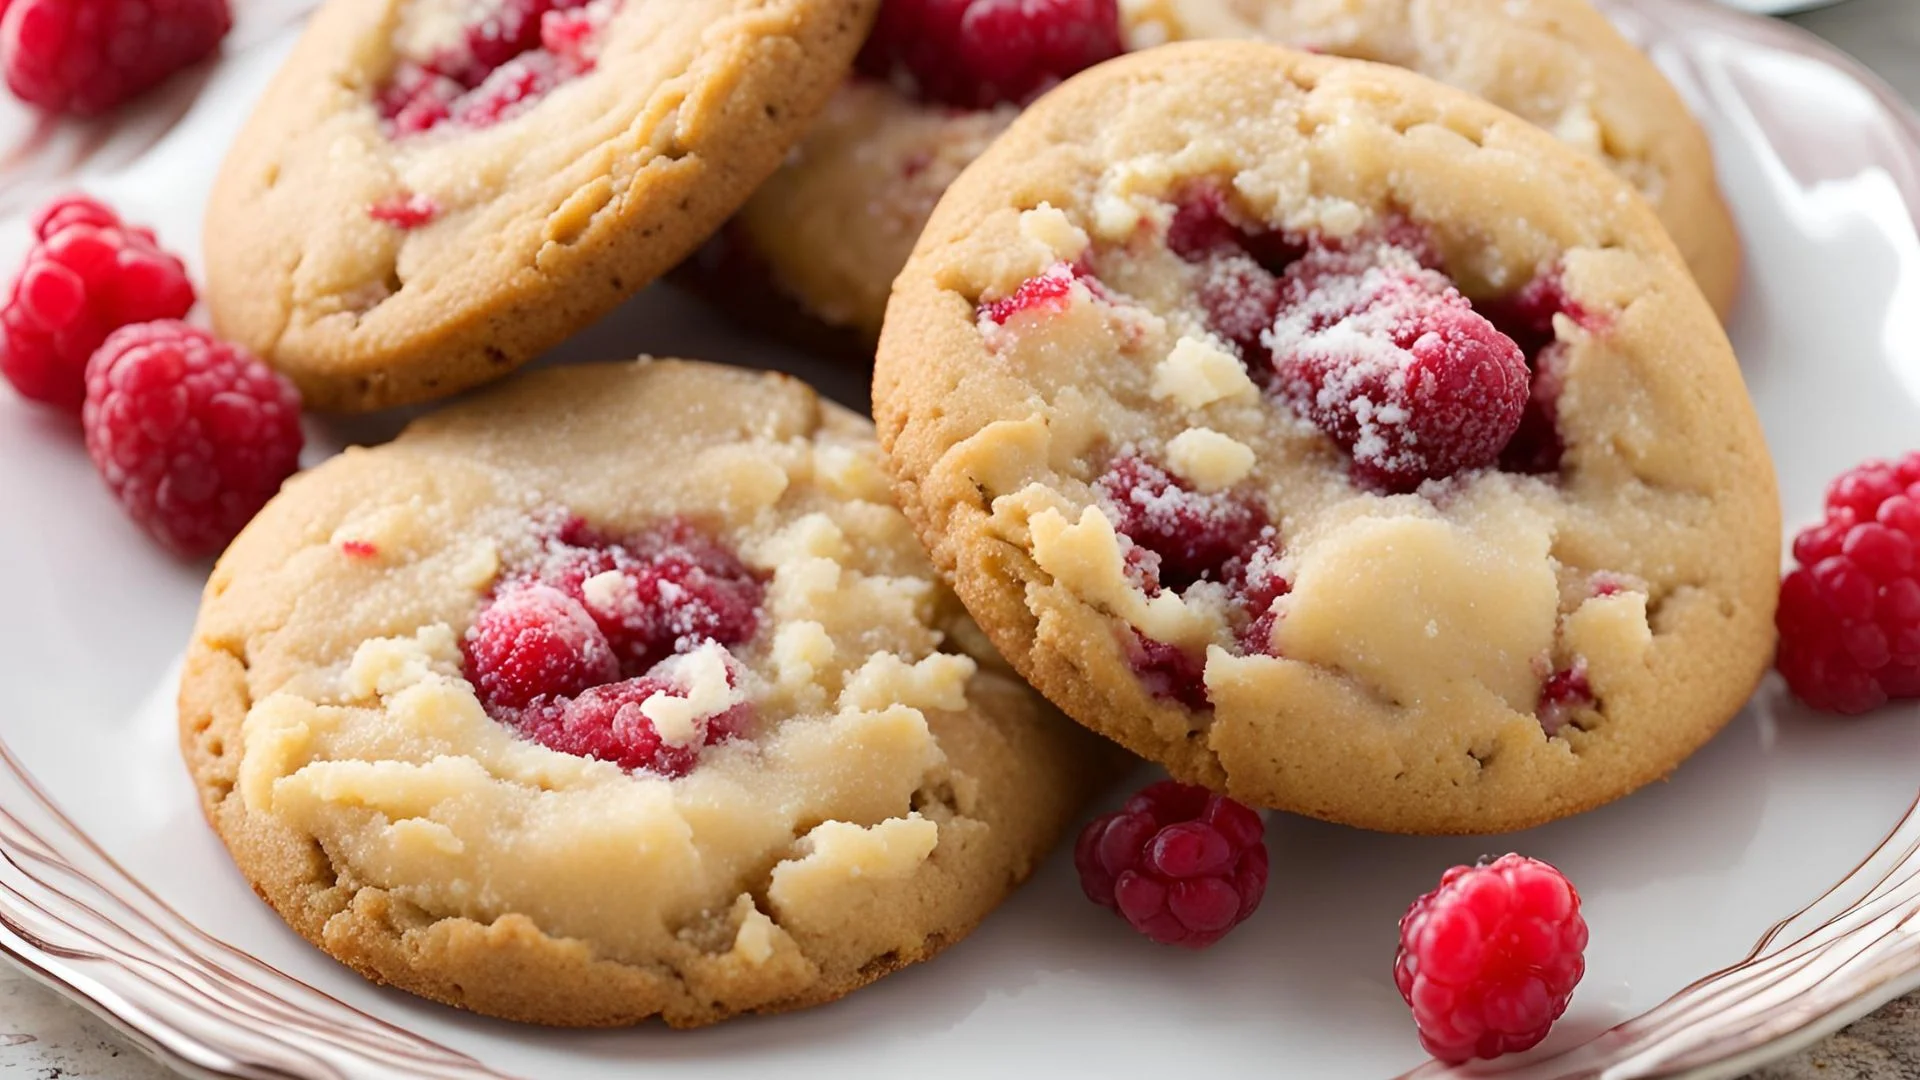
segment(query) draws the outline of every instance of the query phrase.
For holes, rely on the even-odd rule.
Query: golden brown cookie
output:
[[[888,492],[869,424],[782,376],[675,361],[544,370],[416,423],[393,444],[344,454],[293,480],[222,557],[207,588],[179,696],[182,745],[208,817],[255,888],[301,935],[369,978],[479,1013],[555,1025],[618,1025],[658,1016],[678,1027],[826,1002],[959,940],[1033,870],[1118,754],[1050,709],[1009,671],[937,579]]]
[[[311,406],[354,411],[430,399],[500,376],[602,315],[692,251],[772,171],[843,76],[871,18],[875,0],[575,0],[549,5],[507,0],[330,0],[318,12],[231,151],[213,191],[206,225],[207,295],[218,331],[254,350],[296,381]]]
[[[1588,809],[1666,775],[1741,708],[1769,660],[1779,561],[1779,512],[1771,464],[1728,341],[1654,216],[1615,174],[1510,114],[1403,70],[1249,43],[1208,42],[1136,54],[1077,76],[1031,108],[948,191],[896,287],[878,354],[874,407],[900,501],[969,610],[1016,667],[1069,714],[1186,778],[1254,803],[1375,829],[1433,833],[1513,830]]]
[[[1706,136],[1658,70],[1583,0],[1352,0],[1340,3],[1276,2],[1272,0],[1122,0],[1115,44],[1135,51],[1169,41],[1254,37],[1328,54],[1394,64],[1476,94],[1605,162],[1650,200],[1716,311],[1730,312],[1738,291],[1742,246],[1718,189]],[[962,109],[925,101],[889,82],[856,78],[840,90],[792,157],[742,209],[732,240],[756,254],[778,286],[821,321],[877,338],[890,287],[942,190],[1019,112],[1015,104]],[[731,294],[736,285],[718,283],[704,292]],[[1036,5],[1040,11],[1072,8],[1072,4]],[[891,6],[910,6],[920,0],[886,0]]]

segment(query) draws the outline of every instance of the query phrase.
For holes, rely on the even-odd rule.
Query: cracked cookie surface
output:
[[[207,816],[256,890],[303,936],[369,978],[484,1014],[557,1025],[618,1025],[657,1016],[678,1027],[826,1002],[960,939],[1030,872],[1119,755],[1051,709],[1007,669],[938,580],[888,493],[869,424],[782,376],[668,361],[541,371],[415,424],[393,444],[349,452],[295,479],[221,558],[208,587],[180,689],[181,742]]]
[[[1169,41],[1260,38],[1314,51],[1401,66],[1487,99],[1605,162],[1651,201],[1714,308],[1725,315],[1735,302],[1740,276],[1741,247],[1732,218],[1717,188],[1711,151],[1704,133],[1658,70],[1583,0],[1351,0],[1339,3],[1273,3],[1266,0],[1122,0],[1120,14],[1125,43],[1133,51]],[[924,103],[885,81],[856,77],[839,91],[793,156],[746,205],[723,242],[742,247],[785,292],[822,321],[877,338],[891,285],[945,186],[1018,114],[1017,102],[971,110]]]
[[[1254,803],[1367,827],[1411,833],[1519,829],[1603,804],[1669,772],[1741,708],[1769,660],[1779,557],[1779,511],[1771,465],[1728,341],[1651,212],[1599,164],[1497,109],[1407,72],[1247,43],[1203,42],[1127,57],[1076,77],[1031,108],[949,189],[898,284],[876,361],[875,412],[901,503],[974,617],[1026,677],[1075,718],[1191,780]]]
[[[211,196],[205,239],[209,302],[217,328],[296,380],[310,406],[345,410],[371,409],[440,397],[505,373],[561,341],[681,260],[770,173],[844,75],[872,16],[874,0],[331,0],[315,16],[229,153]]]

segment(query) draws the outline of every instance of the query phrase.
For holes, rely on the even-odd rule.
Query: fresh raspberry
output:
[[[1213,945],[1256,910],[1265,892],[1269,866],[1262,820],[1246,806],[1197,786],[1161,781],[1138,792],[1117,812],[1095,819],[1080,834],[1073,857],[1087,898],[1122,915],[1134,928],[1154,941],[1197,949]]]
[[[1094,484],[1117,532],[1158,558],[1145,567],[1151,572],[1149,593],[1163,587],[1179,593],[1199,580],[1225,581],[1230,563],[1248,554],[1269,524],[1261,507],[1229,493],[1199,493],[1186,487],[1161,467],[1141,457],[1128,455],[1115,460]]]
[[[221,550],[297,469],[302,442],[299,396],[293,385],[242,349],[180,322],[162,321],[123,327],[107,339],[88,365],[82,421],[88,452],[107,484],[132,517],[168,548],[189,557]]]
[[[102,114],[158,85],[172,74],[211,55],[233,25],[227,0],[13,0],[0,19],[0,63],[11,91],[23,101],[49,111],[88,115]]]
[[[536,582],[519,582],[504,589],[482,609],[463,641],[465,669],[484,705],[491,711],[522,708],[541,698],[565,698],[619,678],[619,663],[595,620],[578,600],[554,587]]]
[[[1920,484],[1920,451],[1894,462],[1870,461],[1836,479],[1828,490],[1824,521],[1798,534],[1792,548],[1798,566],[1784,579],[1777,616],[1780,641],[1776,664],[1792,692],[1804,703],[1821,711],[1852,715],[1867,712],[1892,699],[1920,697]]]
[[[684,696],[684,692],[667,680],[653,675],[592,687],[571,700],[544,700],[513,719],[521,735],[554,751],[611,762],[628,771],[647,770],[669,778],[684,776],[697,764],[701,745],[713,745],[739,735],[750,716],[750,707],[743,704],[704,721],[702,741],[697,745],[674,746],[666,744],[641,709],[645,701],[657,695]]]
[[[982,303],[979,315],[995,324],[1002,325],[1021,312],[1056,313],[1065,311],[1071,302],[1073,285],[1084,277],[1084,271],[1072,264],[1059,261],[1040,274],[1023,282],[1012,294],[995,301]]]
[[[1411,1007],[1424,1049],[1449,1065],[1526,1050],[1539,1043],[1564,1012],[1583,973],[1588,933],[1577,892],[1557,868],[1513,853],[1475,866],[1456,866],[1445,873],[1438,888],[1415,901],[1400,922],[1400,946],[1394,965],[1395,984]]]
[[[407,194],[403,193],[375,202],[368,207],[368,214],[372,219],[405,231],[421,228],[435,221],[441,213],[440,205],[430,196],[419,193]]]
[[[160,249],[151,230],[126,225],[106,206],[85,196],[71,195],[54,201],[42,210],[33,224],[37,242],[29,252],[0,317],[0,372],[25,398],[77,412],[86,394],[86,363],[110,332],[124,325],[185,316],[195,302],[194,289],[180,260]]]
[[[1062,80],[1123,51],[1116,0],[885,0],[872,32],[856,63],[862,74],[898,82],[922,100],[973,109],[986,109],[1002,103],[1022,104]]]
[[[1363,485],[1391,492],[1410,491],[1424,481],[1494,464],[1517,429],[1529,397],[1529,375],[1521,349],[1478,314],[1443,275],[1421,265],[1417,254],[1389,242],[1357,250],[1319,249],[1289,268],[1284,280],[1283,314],[1267,336],[1282,396],[1352,456],[1354,477]]]

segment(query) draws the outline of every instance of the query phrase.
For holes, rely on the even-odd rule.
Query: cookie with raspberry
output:
[[[313,408],[356,411],[436,398],[505,374],[597,318],[687,255],[771,172],[847,72],[874,10],[875,0],[699,0],[665,5],[623,0],[332,0],[320,9],[234,145],[213,190],[206,231],[207,297],[218,330],[291,376]]]
[[[896,287],[877,359],[874,408],[900,501],[968,609],[1016,667],[1069,714],[1194,782],[1247,802],[1386,831],[1472,833],[1516,829],[1589,809],[1667,774],[1742,708],[1770,656],[1781,528],[1772,467],[1728,341],[1652,212],[1607,168],[1512,115],[1408,71],[1243,42],[1195,42],[1125,57],[1075,77],[1030,108],[951,186]]]
[[[180,739],[208,818],[255,889],[304,937],[368,978],[482,1014],[554,1025],[608,1026],[657,1017],[679,1027],[827,1002],[959,940],[1033,870],[1119,755],[1048,707],[1000,660],[939,581],[890,495],[869,424],[784,376],[666,361],[545,370],[416,423],[392,444],[347,452],[298,477],[244,530],[213,571],[187,658],[180,696]]]
[[[969,6],[928,0],[887,0],[857,77],[840,90],[789,162],[746,204],[727,242],[745,249],[792,301],[821,321],[877,338],[891,285],[933,207],[954,176],[1009,124],[1031,92],[1117,53],[1175,40],[1256,38],[1408,68],[1498,104],[1606,163],[1652,202],[1711,302],[1723,315],[1731,309],[1740,279],[1741,242],[1718,189],[1707,137],[1659,71],[1583,0],[1364,0],[1339,4],[1272,3],[1265,0],[1121,0],[1060,0],[1020,5],[973,4],[1005,20],[1019,12],[1025,33],[1016,33],[992,19],[971,19],[952,33],[916,36],[911,25],[888,36],[916,10],[936,13]],[[1076,27],[1075,48],[1020,48],[1028,40],[1063,36]],[[725,302],[740,291],[731,278],[705,289]]]

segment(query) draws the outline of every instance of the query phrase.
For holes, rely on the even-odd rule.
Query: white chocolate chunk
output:
[[[1184,408],[1198,410],[1219,400],[1257,393],[1240,361],[1209,339],[1183,336],[1155,370],[1151,394],[1156,399],[1171,399]]]
[[[1229,436],[1205,427],[1187,429],[1167,443],[1168,465],[1176,474],[1204,492],[1218,491],[1232,486],[1247,476],[1255,461],[1253,450]]]

